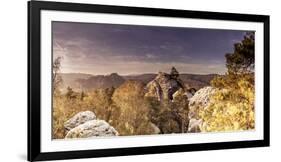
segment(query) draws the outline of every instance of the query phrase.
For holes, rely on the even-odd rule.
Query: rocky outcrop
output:
[[[80,112],[78,113],[74,116],[68,120],[64,123],[64,128],[68,131],[86,122],[91,120],[95,120],[96,119],[96,115],[93,112],[89,111],[83,111],[85,112]]]
[[[197,91],[194,95],[194,96],[189,99],[189,115],[188,113],[189,121],[189,126],[188,131],[191,132],[201,132],[200,129],[203,123],[202,119],[200,119],[199,115],[199,111],[202,110],[206,109],[210,103],[210,96],[218,89],[212,88],[214,87],[207,86]]]
[[[83,111],[85,112],[80,112],[75,115],[67,121],[65,122],[64,126],[67,131],[65,138],[87,138],[99,136],[114,136],[118,135],[118,132],[104,120],[98,120],[93,112],[89,111]]]
[[[88,138],[100,136],[104,137],[105,136],[117,136],[118,134],[118,132],[111,126],[106,122],[103,120],[90,120],[85,123],[78,126],[70,130],[65,137],[66,138]]]
[[[180,89],[173,94],[173,99],[175,99],[182,96],[185,96],[188,101],[193,97],[196,91],[194,88],[186,89],[181,89],[183,88]]]
[[[145,96],[150,97],[156,97],[160,101],[164,99],[173,100],[173,94],[179,90],[180,89],[185,89],[185,87],[183,83],[179,78],[179,74],[174,67],[173,67],[170,74],[165,73],[163,72],[159,72],[155,79],[154,79],[146,85],[147,92],[145,95]]]

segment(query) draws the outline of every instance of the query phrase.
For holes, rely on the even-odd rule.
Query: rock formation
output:
[[[99,136],[117,136],[118,132],[104,120],[98,120],[93,112],[89,111],[83,111],[85,112],[80,112],[68,120],[64,125],[65,129],[68,131],[65,137],[66,138],[87,138]]]
[[[188,113],[189,121],[189,126],[188,131],[191,132],[201,132],[200,129],[200,128],[203,123],[202,119],[200,119],[199,115],[199,111],[202,110],[206,109],[210,103],[210,96],[218,89],[212,88],[214,87],[207,86],[197,91],[192,98],[189,99],[189,115]]]
[[[164,99],[173,100],[173,94],[179,90],[180,89],[186,89],[183,83],[179,78],[179,74],[177,70],[173,67],[171,70],[171,73],[169,74],[163,72],[159,72],[155,79],[148,83],[146,88],[147,90],[147,94],[146,92],[145,96],[150,97],[154,97],[158,98],[159,101],[161,101]]]
[[[118,134],[118,132],[111,126],[106,122],[103,120],[91,120],[74,128],[69,131],[65,137],[66,138],[87,138],[101,136],[117,136]]]
[[[95,120],[96,119],[96,115],[93,112],[89,111],[83,111],[85,112],[80,112],[78,113],[74,116],[65,122],[64,125],[65,129],[68,131],[86,122],[91,120]]]

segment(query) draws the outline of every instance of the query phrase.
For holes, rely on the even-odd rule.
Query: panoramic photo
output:
[[[233,132],[255,130],[255,31],[215,29],[159,26],[129,25],[92,23],[64,22],[52,21],[52,30],[52,135],[52,139],[89,138],[123,136],[201,133]]]

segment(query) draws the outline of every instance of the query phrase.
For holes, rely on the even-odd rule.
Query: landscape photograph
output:
[[[52,139],[66,139],[89,138],[124,136],[151,135],[184,134],[255,131],[255,31],[179,27],[136,25],[68,22],[52,21]]]

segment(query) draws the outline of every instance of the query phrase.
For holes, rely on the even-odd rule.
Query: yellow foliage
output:
[[[202,127],[202,131],[210,132],[219,131],[230,131],[245,130],[254,129],[255,125],[254,104],[255,99],[254,88],[254,82],[253,84],[254,74],[244,74],[242,75],[228,76],[216,78],[211,83],[221,89],[216,91],[210,99],[210,104],[206,109],[199,111],[199,116],[203,119],[204,123]]]
[[[88,94],[83,93],[83,98],[81,93],[73,92],[76,97],[70,97],[66,94],[54,93],[53,98],[53,139],[60,139],[65,137],[66,133],[64,127],[64,123],[69,119],[79,112],[88,110],[94,112],[98,118],[106,121],[116,129],[120,135],[133,135],[142,134],[140,135],[148,134],[152,134],[154,131],[149,118],[149,114],[148,103],[144,98],[144,85],[138,82],[132,81],[126,82],[116,89],[112,88],[103,89],[99,89],[86,93]]]
[[[138,135],[151,134],[153,131],[150,121],[148,117],[149,110],[148,108],[148,104],[144,99],[144,86],[142,83],[135,81],[127,81],[119,87],[117,88],[112,97],[113,102],[118,108],[118,112],[113,116],[112,117],[114,122],[112,124],[119,132],[120,135]]]
[[[91,106],[83,106],[86,104],[80,101],[82,100],[75,98],[70,99],[63,95],[53,95],[53,133],[52,137],[53,139],[57,139],[64,138],[64,137],[66,133],[64,129],[64,123],[78,112],[83,111],[89,110],[93,111],[93,109],[91,109]]]
[[[79,97],[82,93],[81,94],[76,92],[74,92],[76,97],[70,97],[66,94],[54,93],[53,96],[53,139],[57,139],[64,138],[66,133],[64,129],[64,124],[65,122],[76,114],[82,111],[88,111],[86,110],[92,111],[97,115],[99,119],[102,119],[108,121],[109,118],[111,113],[110,112],[112,108],[112,106],[110,106],[111,102],[111,96],[114,90],[110,89],[99,89],[94,91],[90,92],[85,96],[82,97],[84,98]]]

